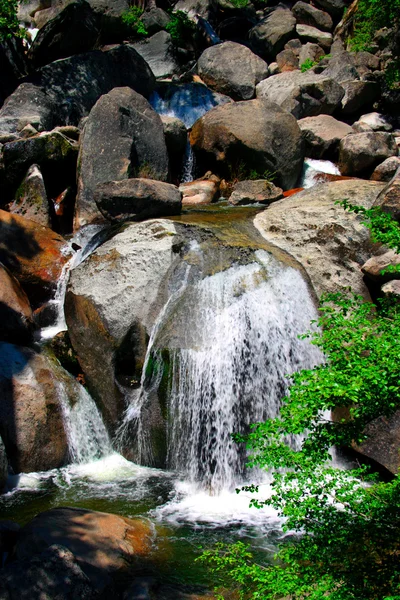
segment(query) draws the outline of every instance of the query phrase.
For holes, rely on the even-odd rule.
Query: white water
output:
[[[303,168],[300,180],[298,186],[306,189],[311,187],[318,183],[316,176],[321,173],[326,173],[336,175],[341,175],[339,168],[335,164],[330,161],[326,160],[319,160],[307,158],[304,161]]]
[[[180,472],[185,480],[195,484],[196,491],[205,490],[212,494],[231,491],[246,480],[244,451],[229,437],[232,432],[246,430],[252,423],[276,416],[280,406],[280,401],[287,391],[286,375],[302,368],[309,368],[321,361],[321,356],[318,350],[307,342],[298,340],[298,335],[308,330],[316,312],[306,285],[298,271],[280,264],[265,251],[257,251],[251,264],[233,267],[197,282],[183,285],[176,296],[170,298],[158,320],[152,333],[146,360],[161,361],[160,349],[169,348],[171,365],[171,389],[169,395],[167,437],[168,445],[167,468]],[[142,388],[134,404],[128,409],[123,427],[127,428],[130,420],[137,420],[137,446],[139,461],[143,464],[152,464],[150,436],[145,416],[148,399],[160,385],[160,367],[151,381],[142,380]],[[177,328],[185,338],[178,338],[178,347],[174,338]],[[190,319],[180,331],[179,318]],[[169,330],[173,336],[168,340]]]

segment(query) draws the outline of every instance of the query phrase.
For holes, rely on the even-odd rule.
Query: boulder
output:
[[[359,112],[362,108],[372,104],[378,97],[380,92],[380,86],[378,83],[371,81],[364,81],[357,80],[353,81],[344,81],[340,83],[345,91],[345,95],[342,99],[342,106],[341,113],[344,115],[350,115]]]
[[[175,159],[181,165],[182,160],[188,141],[188,136],[185,124],[179,118],[161,115],[161,121],[162,121],[166,144],[168,152],[170,164]]]
[[[312,6],[303,1],[299,1],[292,7],[292,12],[296,19],[297,23],[311,26],[323,31],[331,31],[333,27],[333,22],[331,16],[327,13]]]
[[[366,75],[372,71],[376,71],[380,69],[380,58],[372,53],[364,51],[357,52],[351,53],[352,59],[355,66],[357,70],[360,75]]]
[[[114,429],[126,407],[121,388],[129,378],[129,385],[139,385],[146,349],[146,336],[150,335],[154,321],[165,301],[162,293],[164,280],[176,257],[173,249],[177,243],[176,226],[171,221],[157,220],[132,224],[95,250],[85,261],[71,272],[65,303],[65,313],[71,341],[80,363],[89,389],[96,400],[108,425]]]
[[[45,185],[39,165],[33,164],[28,170],[24,179],[18,189],[14,200],[8,207],[9,211],[14,214],[18,214],[39,224],[47,227],[51,227],[51,219],[49,205]]]
[[[300,172],[303,159],[301,132],[294,117],[272,102],[259,99],[228,104],[214,108],[197,121],[191,130],[190,139],[198,166],[206,170],[210,169],[220,175],[230,176],[233,168],[243,166],[263,174],[266,170],[276,173],[277,184],[285,189],[290,189],[295,183]],[[283,76],[292,74],[287,72]]]
[[[276,58],[277,64],[280,72],[292,71],[299,68],[299,59],[296,55],[294,51],[289,49],[285,49],[278,54]]]
[[[48,186],[58,185],[61,180],[64,189],[70,182],[74,182],[78,155],[78,144],[57,131],[42,133],[26,139],[20,139],[4,144],[2,149],[4,172],[4,183],[10,194],[20,185],[29,168],[33,164],[38,165]]]
[[[339,20],[342,16],[345,9],[347,5],[346,0],[315,0],[315,4],[328,12],[335,20]]]
[[[100,33],[100,21],[93,12],[89,3],[84,0],[76,0],[69,4],[53,19],[47,22],[45,26],[40,29],[29,51],[29,55],[35,67],[43,66],[56,60],[92,50],[98,42]]]
[[[356,447],[357,451],[384,466],[389,471],[395,475],[399,474],[400,466],[400,456],[399,452],[400,442],[400,411],[396,411],[390,418],[385,417],[381,417],[375,420],[367,426],[365,432],[368,436],[368,440],[361,445]]]
[[[156,78],[165,78],[171,76],[175,73],[179,72],[179,66],[175,58],[172,41],[170,34],[165,31],[160,31],[150,37],[131,45],[148,64]]]
[[[365,125],[370,129],[368,130],[391,132],[393,128],[392,125],[388,122],[384,116],[376,112],[372,112],[361,116],[358,121],[353,124],[353,128],[356,129],[359,124],[360,126]]]
[[[368,279],[381,285],[391,280],[400,279],[400,272],[385,272],[389,267],[400,265],[400,255],[390,249],[389,251],[377,256],[374,256],[367,260],[361,269]]]
[[[154,6],[150,7],[152,8],[147,8],[140,18],[145,28],[150,36],[151,36],[160,31],[165,29],[166,25],[170,22],[171,16],[161,8]]]
[[[72,252],[63,238],[49,229],[18,215],[13,215],[0,209],[0,260],[20,282],[28,293],[32,303],[39,303],[48,298],[55,290],[63,268],[66,262],[70,259]]]
[[[0,392],[2,400],[0,404],[0,434],[6,448],[9,462],[15,473],[47,470],[65,465],[68,453],[67,439],[64,429],[59,387],[63,378],[70,384],[79,385],[61,368],[52,363],[48,358],[29,349],[19,347],[0,341]]]
[[[392,179],[385,187],[379,195],[377,199],[375,204],[380,206],[382,210],[390,214],[396,221],[400,222],[400,169],[398,169]]]
[[[178,0],[174,7],[175,12],[176,11],[180,10],[186,13],[193,18],[196,14],[207,20],[214,16],[217,9],[217,4],[216,0]]]
[[[327,115],[321,115],[314,117],[307,117],[298,121],[298,125],[302,131],[303,137],[305,144],[305,156],[317,159],[335,157],[337,154],[340,140],[352,132],[352,128],[346,124],[337,120],[331,116]]]
[[[149,555],[154,537],[154,530],[150,522],[144,519],[131,519],[112,514],[76,508],[55,508],[39,514],[21,529],[15,552],[17,560],[26,560],[38,555],[56,543],[64,547],[72,554],[78,565],[96,587],[106,574],[117,582],[134,571],[140,560]]]
[[[286,43],[284,48],[287,49],[292,50],[298,57],[302,48],[302,44],[300,40],[296,38],[291,40],[290,40]]]
[[[265,98],[277,104],[287,111],[292,113],[298,119],[310,116],[316,116],[320,114],[332,114],[339,105],[344,95],[344,89],[332,79],[312,72],[308,72],[302,73],[298,71],[294,71],[275,75],[262,82],[257,85],[256,90],[257,98]]]
[[[277,187],[272,183],[266,180],[247,180],[238,182],[234,187],[233,191],[229,199],[229,202],[234,205],[243,205],[255,203],[269,204],[282,198],[283,190]]]
[[[186,183],[182,183],[179,187],[179,189],[182,194],[182,205],[185,206],[208,204],[212,203],[217,197],[219,190],[218,182],[211,179],[200,179]]]
[[[308,60],[314,62],[318,62],[325,54],[324,50],[317,44],[308,42],[302,46],[299,53],[299,62],[300,66]]]
[[[2,572],[2,579],[0,583],[0,597],[4,600],[31,600],[35,599],[48,600],[64,600],[76,598],[83,600],[95,600],[98,596],[90,580],[83,572],[79,566],[74,555],[67,548],[54,543],[43,551],[25,560],[19,560],[8,565]]]
[[[91,109],[100,97],[116,87],[128,86],[148,98],[155,87],[155,79],[149,67],[142,57],[128,44],[114,47],[104,52],[97,50],[56,61],[39,69],[28,78],[26,83],[21,84],[7,100],[0,110],[0,132],[12,133],[22,129],[26,124],[31,123],[38,130],[49,130],[58,125],[77,125],[82,118],[87,116]]]
[[[298,36],[303,43],[308,42],[315,43],[322,47],[325,50],[329,50],[332,44],[333,39],[332,34],[325,31],[321,31],[314,27],[308,25],[298,24],[296,27],[296,32]]]
[[[168,176],[168,157],[161,119],[144,97],[129,88],[116,88],[107,94],[101,97],[93,108],[86,122],[81,141],[78,174],[78,190],[75,213],[75,227],[78,228],[101,217],[94,199],[94,194],[98,184],[110,181],[118,181],[134,177],[143,177],[145,174],[153,179],[166,180]]]
[[[387,182],[391,181],[396,173],[400,168],[400,157],[394,156],[385,160],[380,164],[376,167],[370,178],[371,180],[378,181],[383,181]],[[399,193],[400,191],[400,185],[399,187]]]
[[[5,267],[0,262],[0,340],[15,343],[24,344],[32,342],[33,324],[33,316],[31,307],[28,298],[19,283]]]
[[[338,83],[350,81],[359,80],[359,74],[355,66],[351,54],[345,51],[343,47],[339,46],[337,48],[334,52],[335,44],[332,48],[332,54],[328,62],[327,66],[323,72],[325,76],[333,79]]]
[[[267,63],[244,46],[234,42],[225,42],[206,49],[199,58],[198,65],[198,73],[202,80],[212,89],[221,93],[226,94],[236,100],[248,100],[254,97],[256,84],[268,76],[268,67]]]
[[[318,296],[325,292],[338,292],[350,286],[354,292],[368,298],[360,267],[374,250],[368,230],[362,223],[362,217],[346,211],[334,203],[347,198],[351,203],[370,208],[383,187],[381,183],[359,180],[347,180],[320,184],[285,199],[272,203],[267,209],[256,216],[254,224],[266,240],[284,250],[298,260],[308,274]]]
[[[250,45],[253,51],[264,59],[270,61],[274,60],[276,55],[283,49],[286,42],[295,36],[296,20],[291,11],[279,8],[271,13],[250,30],[249,35]]]
[[[370,175],[376,166],[384,160],[397,154],[397,149],[394,137],[391,134],[382,132],[364,132],[366,133],[352,134],[347,136],[341,140],[339,150],[339,166],[340,170],[343,175]]]
[[[381,290],[384,295],[387,296],[391,295],[400,296],[400,280],[391,280],[381,286]]]
[[[94,198],[98,208],[107,219],[114,222],[119,222],[127,220],[133,220],[138,221],[147,219],[180,214],[182,205],[182,195],[176,186],[166,183],[149,179],[142,179],[138,178],[121,181],[113,181],[101,184],[96,187]]]
[[[8,476],[8,461],[5,447],[1,437],[0,438],[0,494],[2,493],[6,485],[7,480]],[[1,555],[5,551],[7,551],[4,546],[5,546],[2,539],[1,530],[0,533],[0,549]]]

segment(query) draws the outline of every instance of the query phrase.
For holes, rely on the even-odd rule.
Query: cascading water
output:
[[[244,450],[231,440],[231,432],[248,430],[250,424],[277,415],[282,397],[287,393],[287,375],[301,368],[308,368],[321,361],[320,352],[308,343],[298,339],[298,335],[308,330],[316,312],[305,283],[298,271],[279,263],[267,252],[261,250],[254,253],[254,260],[248,264],[234,266],[194,282],[189,277],[178,295],[168,301],[153,331],[147,353],[145,369],[151,364],[151,374],[142,378],[142,388],[135,407],[139,451],[138,456],[142,464],[152,464],[151,437],[147,419],[146,403],[169,369],[167,402],[167,466],[183,474],[184,478],[213,493],[230,490],[246,479]],[[134,416],[127,410],[127,421]]]
[[[335,175],[341,175],[339,168],[335,164],[330,161],[326,160],[319,160],[307,158],[304,161],[303,168],[301,176],[299,183],[299,187],[302,187],[306,189],[311,187],[318,183],[318,174],[325,173]]]

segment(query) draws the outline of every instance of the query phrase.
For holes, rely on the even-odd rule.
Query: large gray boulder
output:
[[[276,173],[276,184],[285,189],[289,189],[295,185],[303,160],[301,132],[294,117],[274,103],[259,99],[228,104],[214,108],[195,123],[190,134],[190,140],[200,168],[205,171],[210,170],[220,175],[230,176],[233,169],[243,166],[247,171],[255,170],[262,176],[266,170]]]
[[[179,71],[179,66],[176,60],[173,46],[170,34],[165,31],[159,31],[150,37],[131,45],[142,57],[148,64],[156,78],[166,78],[171,76]]]
[[[275,75],[258,84],[256,88],[256,92],[257,98],[265,98],[277,104],[287,111],[291,112],[297,119],[322,114],[332,114],[339,105],[345,93],[343,88],[331,78],[311,72],[302,73],[298,71],[293,71]]]
[[[94,194],[98,184],[110,181],[117,181],[145,175],[153,179],[166,180],[168,176],[168,157],[161,119],[144,97],[126,87],[115,89],[100,98],[92,110],[86,122],[81,142],[78,173],[78,190],[75,214],[75,227],[78,228],[99,218],[100,214],[94,200]]]
[[[298,36],[303,43],[309,42],[316,43],[324,49],[329,50],[332,44],[333,38],[332,34],[325,31],[321,31],[318,29],[309,25],[299,24],[296,27],[296,32]]]
[[[363,132],[365,133],[352,134],[347,136],[341,140],[339,150],[339,163],[342,175],[370,175],[378,164],[387,158],[397,155],[397,148],[394,136],[392,134],[383,132]]]
[[[314,6],[300,0],[292,7],[292,12],[296,19],[297,23],[308,25],[316,28],[322,31],[331,31],[333,27],[333,22],[331,16],[327,13],[314,7]]]
[[[109,182],[98,185],[95,192],[95,201],[102,214],[111,221],[118,222],[129,220],[141,221],[145,219],[176,215],[180,214],[182,205],[182,194],[176,186],[166,183],[149,179],[142,179],[129,179],[122,181]]]
[[[13,133],[19,131],[30,122],[37,130],[49,130],[58,125],[78,125],[80,120],[88,114],[101,95],[105,94],[115,87],[129,86],[143,96],[149,97],[155,86],[155,78],[145,60],[130,45],[120,45],[103,52],[96,50],[56,61],[43,67],[30,76],[26,83],[21,84],[7,100],[0,110],[0,133]]]
[[[255,86],[262,80],[268,77],[268,67],[267,63],[244,46],[234,42],[224,42],[224,43],[213,46],[205,50],[200,57],[198,63],[198,73],[202,80],[212,89],[221,93],[226,94],[236,100],[248,100],[254,97],[255,93]]]
[[[305,156],[318,159],[335,157],[337,153],[340,140],[352,132],[352,128],[348,125],[336,119],[329,115],[321,115],[314,117],[307,117],[298,121],[298,125],[302,131],[305,144]]]
[[[263,58],[268,61],[274,60],[276,55],[283,49],[286,42],[295,36],[296,20],[291,11],[279,8],[271,13],[254,27],[250,30],[249,35],[250,45],[253,51]]]
[[[314,187],[272,204],[255,218],[255,225],[266,240],[289,253],[301,263],[307,273],[318,296],[325,292],[338,292],[350,286],[354,292],[369,298],[363,279],[363,275],[360,268],[375,250],[371,243],[368,229],[363,225],[361,217],[346,211],[335,203],[346,198],[353,204],[371,208],[384,184],[359,180],[346,180],[320,184]]]

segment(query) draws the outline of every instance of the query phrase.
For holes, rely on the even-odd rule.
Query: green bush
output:
[[[196,26],[194,22],[190,20],[187,14],[183,11],[178,10],[178,11],[171,13],[171,18],[170,22],[166,25],[166,29],[168,33],[170,33],[173,43],[177,46],[184,46],[187,42],[191,42],[193,35],[196,30]]]
[[[18,0],[0,0],[0,41],[14,36],[17,37],[26,37],[26,30],[20,27],[17,16],[18,4]]]
[[[131,6],[127,11],[122,14],[122,18],[123,22],[131,28],[137,35],[142,36],[146,36],[149,34],[145,28],[143,23],[140,19],[143,13],[143,9],[137,6]]]

